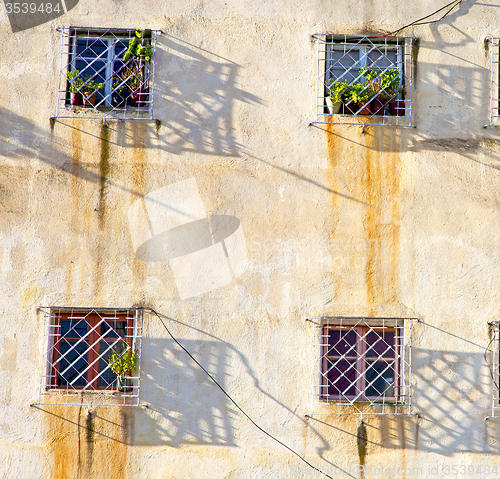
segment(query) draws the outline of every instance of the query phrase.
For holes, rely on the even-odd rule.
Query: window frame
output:
[[[148,60],[144,57],[133,57],[124,62],[121,44],[126,48],[130,41],[135,35],[136,29],[113,29],[71,26],[57,29],[61,32],[61,62],[56,112],[53,118],[69,118],[100,119],[111,118],[133,120],[152,120],[154,113],[154,82],[156,58],[156,43],[159,30],[144,29],[144,43],[151,47],[152,54]],[[72,93],[70,89],[71,82],[66,74],[77,69],[77,64],[83,62],[87,64],[76,78],[85,80],[87,75],[84,70],[89,70],[92,78],[96,83],[103,83],[104,87],[96,92],[98,99],[94,106],[84,98],[77,100],[75,105],[71,103]],[[127,65],[135,73],[129,77],[141,84],[132,91],[122,77]],[[79,42],[86,40],[89,45],[81,52]],[[120,93],[118,84],[114,86],[115,80],[120,80],[120,85],[125,86]],[[105,66],[97,66],[101,61]],[[92,64],[96,64],[96,69],[92,69]],[[77,93],[83,93],[82,87]],[[115,66],[119,62],[122,66]],[[94,51],[91,45],[95,45]]]
[[[133,343],[134,317],[128,317],[123,313],[118,313],[116,319],[104,318],[94,311],[90,311],[85,314],[59,311],[53,317],[54,321],[53,326],[55,331],[59,331],[59,335],[54,337],[51,378],[51,386],[56,389],[65,389],[70,386],[75,389],[85,390],[97,380],[97,384],[91,387],[92,390],[100,390],[109,389],[109,385],[99,385],[99,379],[103,372],[95,369],[92,365],[96,364],[99,369],[102,354],[111,354],[115,348],[119,348],[122,343],[133,349]],[[75,350],[74,346],[85,343],[90,344],[84,353],[89,355],[86,360],[87,367],[85,371],[81,371],[75,380],[84,377],[86,384],[80,385],[67,384],[62,384],[65,371],[70,368],[77,369],[70,364],[65,367],[61,367],[64,358],[70,350]],[[80,323],[84,322],[88,324],[88,341],[80,336],[76,335],[72,337],[62,336],[63,321]],[[122,337],[112,326],[102,334],[103,322],[108,324],[108,321],[128,323],[125,329],[129,333]],[[115,343],[114,346],[109,346],[104,353],[100,353],[100,346],[107,343]],[[68,351],[61,353],[62,346],[66,344],[70,345],[75,342]],[[83,359],[81,352],[73,363]],[[108,337],[110,331],[116,334],[117,338]],[[116,380],[116,376],[113,372],[114,377],[111,386]],[[70,326],[69,332],[76,329]],[[110,388],[115,390],[118,388]]]
[[[71,405],[81,404],[83,400],[98,405],[121,405],[130,406],[139,405],[143,316],[144,308],[102,308],[62,307],[40,307],[39,312],[45,316],[45,347],[41,378],[39,404],[55,404],[54,400],[64,398],[64,404]],[[117,375],[113,372],[109,363],[109,356],[114,352],[123,353],[123,348],[128,351],[133,350],[136,354],[136,367],[132,374],[122,376],[122,381],[118,381]]]
[[[358,35],[315,34],[318,50],[316,121],[312,123],[329,124],[337,124],[387,126],[414,127],[412,110],[413,80],[414,61],[413,54],[413,46],[415,39],[411,37],[382,37]],[[384,71],[395,67],[398,71],[401,82],[400,86],[406,91],[403,98],[401,94],[392,95],[390,99],[382,100],[383,95],[377,94],[368,100],[368,107],[354,108],[352,100],[347,106],[345,101],[339,111],[335,110],[328,104],[329,97],[328,83],[332,78],[338,80],[347,79],[350,86],[354,83],[363,82],[367,79],[359,74],[359,69],[373,65],[377,71],[376,64],[379,60],[387,61],[389,52],[395,52],[395,61],[389,61],[389,66],[383,67]],[[333,58],[335,50],[345,52],[345,57],[352,61],[353,65],[342,65],[341,61]],[[371,63],[367,54],[371,51],[380,52],[380,56]],[[343,69],[347,71],[336,78],[333,72],[334,66],[331,62],[336,62],[336,69]],[[394,110],[389,111],[389,104],[392,100],[400,103],[394,106]],[[353,71],[357,72],[349,82],[350,74],[344,73]],[[373,100],[378,98],[383,102],[377,106]],[[352,52],[356,52],[356,58],[353,58]]]
[[[335,348],[329,342],[322,345],[321,366],[321,399],[328,401],[341,401],[348,400],[357,402],[370,401],[375,403],[380,402],[399,402],[400,398],[401,382],[400,376],[402,356],[401,355],[401,328],[396,327],[346,326],[331,324],[325,324],[323,327],[323,336],[330,338],[329,330],[344,331],[355,331],[359,338],[355,343],[355,353],[348,356],[339,354],[335,355],[328,354],[328,351]],[[354,370],[356,374],[356,378],[355,383],[351,383],[350,387],[354,387],[359,392],[356,394],[343,394],[333,395],[328,392],[324,392],[325,388],[328,391],[332,384],[329,384],[330,380],[327,376],[329,371],[328,364],[330,359],[340,361],[346,360],[355,362]],[[374,386],[370,385],[366,376],[366,372],[369,368],[368,364],[379,362],[389,363],[394,361],[394,395],[390,396],[383,395],[373,396],[366,394],[367,389]],[[394,333],[394,345],[392,349],[393,353],[390,357],[370,357],[366,355],[367,351],[375,345],[368,344],[367,335],[371,332],[387,332]]]

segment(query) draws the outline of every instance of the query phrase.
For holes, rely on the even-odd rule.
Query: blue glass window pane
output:
[[[338,397],[354,396],[357,394],[356,381],[357,371],[356,373],[355,361],[339,360],[337,361],[328,361],[329,372],[327,373],[328,385],[328,395]]]
[[[395,378],[394,363],[390,363],[383,361],[378,361],[376,362],[367,362],[366,377],[366,382],[367,386],[366,391],[366,396],[376,398],[385,396],[394,397],[394,388]]]
[[[76,341],[62,341],[60,347],[60,353],[62,358],[59,362],[58,384],[61,386],[69,385],[77,376],[87,368],[88,362],[87,343],[84,341],[74,347]],[[87,385],[87,374],[86,372],[71,385],[73,387],[81,387]],[[77,359],[80,355],[82,354],[81,358]]]
[[[77,38],[76,52],[77,56],[88,57],[97,57],[102,55],[106,56],[106,50],[108,46],[107,42],[101,40],[89,38]]]
[[[346,357],[356,357],[357,354],[356,349],[356,345],[358,338],[356,331],[350,330],[331,329],[329,332],[329,337],[328,341],[329,349],[327,354],[330,356],[341,356],[346,355]]]
[[[120,337],[123,338],[127,335],[127,321],[108,321],[101,323],[100,334],[102,336],[106,335],[106,339],[116,338],[116,339]],[[107,330],[109,332],[106,334]]]
[[[99,360],[99,373],[103,372],[99,377],[97,387],[109,387],[116,381],[117,377],[116,375],[109,366],[108,359],[111,354],[112,354],[113,350],[108,348],[112,343],[102,341],[99,346],[99,353],[101,356]],[[107,349],[109,351],[106,353]]]
[[[61,328],[61,336],[64,337],[72,337],[70,338],[80,337],[84,336],[88,331],[88,323],[84,320],[61,320],[60,324]]]
[[[391,358],[395,357],[395,331],[370,331],[366,337],[366,356],[370,358],[379,358],[377,357]]]

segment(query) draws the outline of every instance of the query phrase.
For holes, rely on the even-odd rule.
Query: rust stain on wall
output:
[[[106,190],[110,167],[109,159],[110,155],[110,127],[104,122],[101,127],[100,146],[100,158],[99,169],[100,177],[99,200],[99,205],[98,209],[99,217],[99,223],[100,229],[104,229],[105,215],[106,209],[105,211]]]
[[[331,190],[332,234],[333,248],[338,248],[333,263],[334,293],[336,297],[349,290],[350,296],[343,297],[341,301],[362,301],[361,289],[365,288],[366,298],[366,314],[375,315],[378,306],[395,302],[397,297],[400,245],[400,216],[398,164],[400,160],[400,133],[390,128],[367,126],[363,128],[340,126],[327,124],[328,179]]]
[[[131,177],[132,193],[130,196],[130,204],[134,203],[137,199],[147,194],[145,180],[145,136],[146,134],[145,125],[140,125],[134,124],[132,133],[134,144],[133,152]],[[134,279],[136,291],[142,291],[147,275],[146,268],[147,266],[145,262],[141,261],[134,254],[132,255],[133,261]]]
[[[86,407],[58,406],[47,406],[47,412],[41,412],[48,420],[48,443],[52,451],[53,465],[52,479],[102,479],[103,477],[111,479],[123,479],[127,477],[126,469],[128,449],[133,437],[133,413],[129,411],[124,411],[119,407],[96,408],[90,410]]]
[[[327,171],[328,181],[331,190],[335,192],[339,191],[341,187],[339,184],[337,173],[337,168],[340,162],[343,146],[342,138],[339,137],[335,129],[335,126],[331,124],[327,124],[327,147],[329,167]],[[339,221],[339,217],[336,213],[338,210],[341,197],[333,192],[330,196],[332,215],[331,219],[333,223],[332,227],[331,238],[333,242],[337,241],[337,226]],[[341,280],[342,275],[337,275],[333,274],[333,294],[335,298],[338,294],[342,287]],[[332,121],[330,116],[327,121]]]
[[[399,184],[397,168],[399,159],[398,136],[396,132],[378,128],[371,127],[366,134],[367,142],[364,154],[366,165],[365,185],[367,206],[366,211],[365,226],[368,245],[366,272],[367,299],[371,307],[396,301],[399,263],[400,212],[399,199]]]
[[[76,119],[72,119],[72,158],[70,174],[72,200],[71,215],[71,228],[72,232],[78,234],[84,229],[88,219],[88,208],[85,208],[84,196],[82,193],[82,181],[80,177],[80,173],[82,165],[82,142],[80,126],[80,121]],[[67,292],[71,294],[74,281],[74,262],[70,259],[66,258],[60,262],[66,265],[65,287]],[[70,245],[68,243],[67,251],[73,253],[78,250],[79,246],[73,238]],[[70,237],[75,238],[75,234]]]

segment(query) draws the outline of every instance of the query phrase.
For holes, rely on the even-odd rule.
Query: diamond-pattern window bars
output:
[[[491,351],[492,351],[490,368],[492,380],[492,409],[491,418],[500,418],[500,322],[496,321],[489,323],[492,329]]]
[[[410,357],[411,320],[401,319],[332,318],[315,325],[315,343],[318,353],[316,359],[319,365],[318,381],[314,385],[315,404],[319,405],[320,414],[408,414],[411,408]],[[323,405],[328,404],[335,404],[335,408],[325,412]]]
[[[397,126],[403,127],[414,126],[412,122],[413,66],[413,38],[390,37],[344,36],[320,34],[315,36],[318,42],[317,98],[316,113],[316,123],[339,124],[355,124]]]
[[[59,29],[62,33],[61,54],[61,61],[56,118],[98,118],[141,119],[153,120],[153,94],[157,30],[129,30],[71,27]]]
[[[489,123],[484,127],[493,127],[500,126],[500,51],[500,38],[496,37],[487,38],[487,40],[491,45],[491,65],[490,96]]]
[[[142,336],[142,309],[91,309],[41,308],[46,317],[45,334],[47,349],[42,374],[42,381],[40,389],[40,404],[54,404],[54,398],[49,400],[49,395],[64,399],[64,404],[80,404],[83,396],[87,402],[93,403],[112,397],[119,400],[105,403],[108,405],[138,405],[140,386],[140,359]],[[136,354],[135,369],[126,371],[119,378],[115,372],[117,363],[133,353]]]

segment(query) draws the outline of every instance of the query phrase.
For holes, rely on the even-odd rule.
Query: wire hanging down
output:
[[[421,25],[437,23],[441,21],[450,14],[453,9],[460,4],[464,0],[454,0],[437,10],[430,14],[404,26],[384,36],[390,36],[395,35],[399,33],[403,30],[411,26],[419,26]],[[436,20],[428,21],[422,21],[427,19],[442,11],[450,6],[449,10],[443,15],[443,16]]]
[[[310,467],[316,471],[331,479],[333,478],[310,463],[299,454],[281,441],[266,431],[255,422],[235,401],[225,390],[220,384],[204,367],[172,334],[159,314],[153,308],[144,308],[144,310],[148,310],[156,315],[171,338],[204,372],[222,392],[241,413],[260,431],[278,443],[289,451]]]

